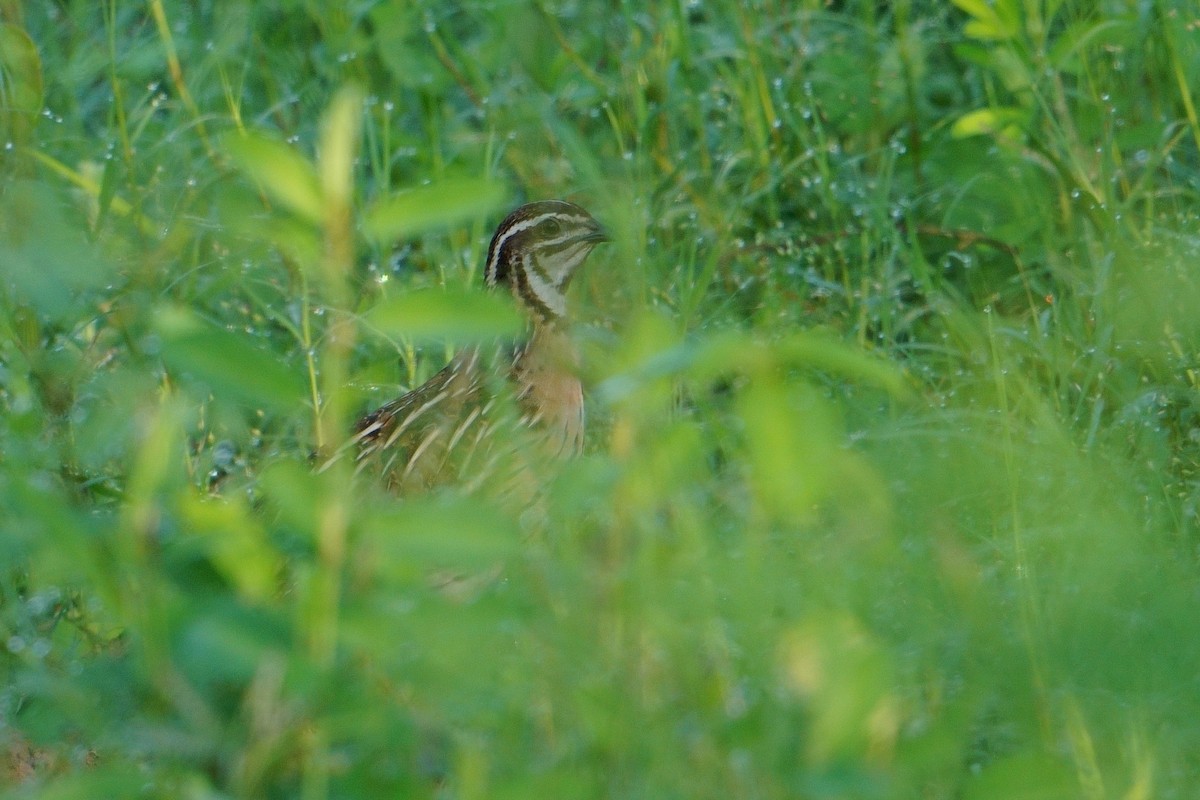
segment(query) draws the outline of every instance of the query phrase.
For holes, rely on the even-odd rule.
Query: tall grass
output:
[[[299,797],[1189,797],[1200,776],[1196,552],[1198,502],[1196,251],[1200,56],[1191,4],[1102,2],[488,3],[90,2],[0,3],[0,626],[0,725],[6,796]],[[489,230],[509,206],[543,196],[579,199],[615,234],[571,288],[590,406],[587,452],[549,476],[529,509],[449,487],[422,497],[394,497],[341,462],[317,473],[312,457],[336,450],[355,414],[430,376],[464,340],[512,333],[505,303],[474,292]]]

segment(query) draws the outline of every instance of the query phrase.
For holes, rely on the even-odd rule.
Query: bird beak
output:
[[[594,243],[599,243],[611,241],[610,237],[604,229],[600,227],[597,227],[588,233],[583,237],[583,241]]]

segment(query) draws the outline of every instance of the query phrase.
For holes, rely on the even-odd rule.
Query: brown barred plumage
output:
[[[353,439],[361,464],[376,464],[396,488],[420,488],[448,480],[481,483],[505,454],[494,449],[492,440],[496,426],[516,422],[514,429],[529,427],[540,432],[546,451],[555,456],[574,454],[582,447],[584,424],[582,388],[575,373],[577,357],[565,331],[565,292],[574,273],[598,243],[608,240],[602,228],[581,206],[562,201],[541,201],[519,207],[499,224],[489,247],[484,277],[488,288],[507,287],[529,315],[533,329],[528,340],[516,349],[468,347],[424,384],[364,416],[356,425]],[[511,400],[497,394],[497,376],[506,377],[512,385]]]

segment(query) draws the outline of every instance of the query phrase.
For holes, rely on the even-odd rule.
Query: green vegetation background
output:
[[[561,2],[0,0],[0,736],[5,797],[1191,798],[1200,780],[1198,257],[1200,18],[1194,2],[1103,0]],[[592,415],[587,453],[549,484],[535,514],[515,515],[453,490],[400,500],[338,467],[314,475],[309,455],[337,445],[352,415],[433,374],[458,339],[502,330],[504,310],[473,292],[490,229],[516,202],[551,196],[580,200],[615,234],[572,288]],[[457,593],[430,585],[444,571],[475,578]]]

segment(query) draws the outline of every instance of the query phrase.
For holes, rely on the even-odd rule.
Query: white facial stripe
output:
[[[563,222],[568,231],[573,227],[586,226],[590,218],[579,215],[567,215],[560,211],[552,211],[537,215],[521,221],[509,227],[503,239],[507,239],[509,235],[536,227],[549,218],[556,218]],[[563,241],[572,237],[569,233],[559,238]]]
[[[490,258],[485,267],[484,277],[487,284],[492,285],[497,281],[497,275],[498,261],[501,251],[501,247],[497,246],[493,250]]]
[[[494,242],[491,253],[491,257],[485,269],[485,278],[488,283],[495,283],[498,274],[499,260],[507,242],[513,236],[530,227],[530,221],[526,220],[507,227]],[[545,216],[541,215],[539,219]]]
[[[526,265],[525,275],[529,288],[538,300],[554,315],[560,317],[565,316],[566,311],[565,304],[565,298],[555,285],[549,282],[536,270],[531,268],[532,265]]]
[[[558,211],[550,211],[522,220],[508,227],[497,244],[502,244],[514,235],[539,225],[547,219],[552,218],[557,218],[571,224],[582,224],[586,223],[586,218],[576,215],[568,216]],[[562,239],[570,239],[569,234]]]
[[[545,246],[552,247],[569,243],[578,238],[580,225],[573,227],[569,224],[562,233],[553,239],[543,239],[540,243]]]

